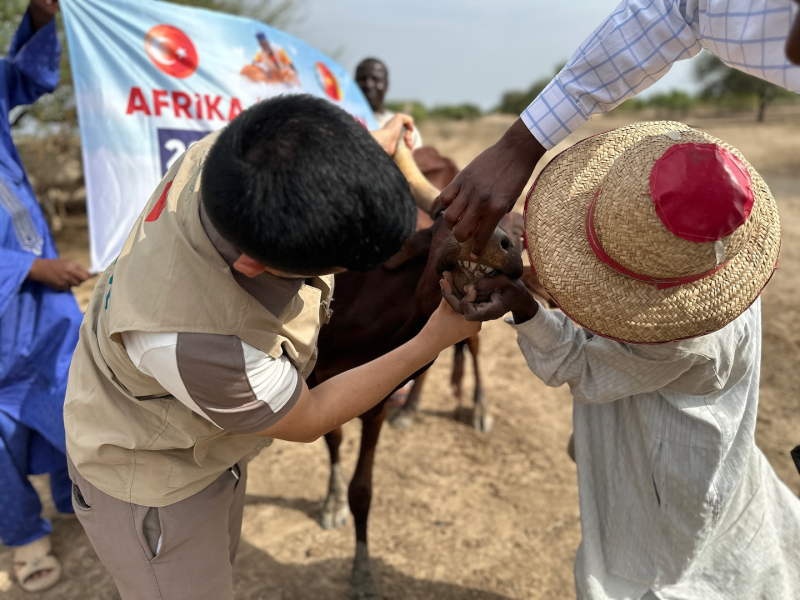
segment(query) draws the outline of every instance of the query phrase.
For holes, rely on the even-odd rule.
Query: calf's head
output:
[[[523,265],[519,247],[522,238],[512,230],[512,220],[508,214],[496,229],[487,247],[477,260],[471,259],[472,240],[460,244],[449,230],[443,227],[446,232],[439,245],[435,236],[432,250],[436,266],[437,274],[441,277],[444,270],[452,273],[455,292],[458,297],[464,296],[464,286],[481,278],[502,273],[511,278],[519,278],[522,274]],[[478,297],[476,301],[484,301],[489,299]]]
[[[400,143],[394,158],[409,183],[413,195],[419,208],[433,216],[432,238],[428,264],[435,269],[436,274],[440,279],[444,271],[452,272],[456,296],[464,296],[464,286],[482,277],[502,273],[512,278],[518,278],[522,275],[523,265],[521,256],[522,244],[522,216],[511,213],[505,216],[496,229],[488,245],[478,260],[471,259],[472,239],[464,243],[459,243],[443,222],[443,207],[434,208],[434,203],[439,191],[420,172],[406,144]],[[489,299],[478,297],[478,301]]]

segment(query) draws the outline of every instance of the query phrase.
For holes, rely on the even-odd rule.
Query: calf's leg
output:
[[[424,371],[415,378],[412,388],[408,396],[406,403],[397,410],[389,419],[390,424],[395,428],[400,429],[408,429],[413,423],[415,416],[419,409],[419,402],[427,375],[428,371]]]
[[[384,401],[360,417],[362,421],[362,436],[359,457],[355,472],[349,487],[349,504],[354,518],[356,533],[356,550],[352,574],[353,600],[376,600],[384,598],[379,593],[371,565],[368,548],[367,531],[368,518],[372,495],[372,477],[375,452],[381,428],[386,416],[387,403]]]
[[[473,426],[476,430],[486,433],[490,432],[493,425],[493,417],[489,411],[482,385],[480,373],[478,357],[479,349],[479,336],[476,334],[466,341],[473,359],[475,385],[474,389]]]
[[[343,526],[346,522],[348,517],[347,486],[345,478],[343,474],[339,456],[339,450],[343,437],[341,426],[325,435],[325,439],[330,454],[331,466],[328,493],[323,506],[320,517],[321,526],[326,530]]]
[[[453,366],[451,376],[451,389],[457,401],[457,407],[456,412],[458,414],[462,404],[463,394],[464,359],[464,348],[465,342],[463,341],[454,345],[454,353]]]

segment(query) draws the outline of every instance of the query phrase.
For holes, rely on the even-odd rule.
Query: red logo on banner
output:
[[[324,63],[317,61],[316,66],[317,74],[324,91],[328,97],[335,101],[340,101],[342,98],[342,93],[337,79]]]
[[[144,45],[146,53],[158,69],[167,74],[179,78],[185,78],[191,75],[196,69],[199,63],[197,52],[190,38],[181,30],[173,26],[161,24],[150,29],[145,36]]]

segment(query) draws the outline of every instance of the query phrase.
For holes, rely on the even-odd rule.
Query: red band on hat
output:
[[[657,215],[665,227],[673,234],[688,241],[700,243],[716,241],[732,233],[746,221],[750,214],[754,200],[751,178],[746,167],[736,156],[726,149],[711,143],[701,144],[686,143],[672,145],[655,163],[650,174],[650,191]]]
[[[636,273],[624,267],[608,255],[602,247],[595,230],[593,221],[596,203],[601,191],[597,190],[587,212],[586,231],[589,244],[597,258],[615,271],[622,275],[660,289],[665,289],[697,281],[705,278],[718,272],[727,265],[727,261],[710,270],[699,274],[673,278],[657,278]]]

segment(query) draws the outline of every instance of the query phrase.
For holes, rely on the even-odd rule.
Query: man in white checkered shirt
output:
[[[595,114],[605,113],[646,89],[668,72],[674,62],[696,56],[704,47],[728,65],[796,92],[800,92],[800,68],[790,63],[800,64],[800,22],[796,0],[623,0],[612,13],[584,42],[566,65],[497,143],[473,160],[439,196],[446,208],[445,219],[459,241],[475,238],[474,253],[480,254],[503,215],[513,206],[541,157]]]
[[[583,540],[575,563],[576,591],[581,600],[698,600],[739,599],[790,600],[800,598],[798,500],[780,483],[752,438],[757,410],[760,350],[760,302],[755,302],[749,310],[721,331],[672,346],[631,346],[587,335],[560,312],[534,312],[513,320],[521,349],[534,373],[552,386],[568,382],[576,400],[574,415]],[[445,217],[459,241],[474,237],[477,255],[502,215],[513,206],[539,159],[593,115],[605,112],[642,91],[664,75],[675,61],[693,57],[704,47],[731,66],[794,91],[800,91],[800,69],[786,60],[800,64],[800,26],[797,6],[789,0],[625,0],[584,43],[568,63],[497,144],[478,156],[440,196],[448,208]],[[637,519],[648,500],[661,506],[665,491],[657,485],[667,471],[676,477],[672,499],[666,499],[662,518]],[[654,439],[661,442],[653,467],[651,490],[647,477],[636,477],[650,467],[647,445]],[[695,487],[702,488],[710,481],[714,503],[699,502]],[[715,410],[692,410],[699,397]],[[719,389],[727,386],[723,401],[714,404]],[[487,294],[490,277],[478,282]],[[696,533],[702,530],[716,532],[705,539]],[[726,449],[713,460],[714,447]]]

